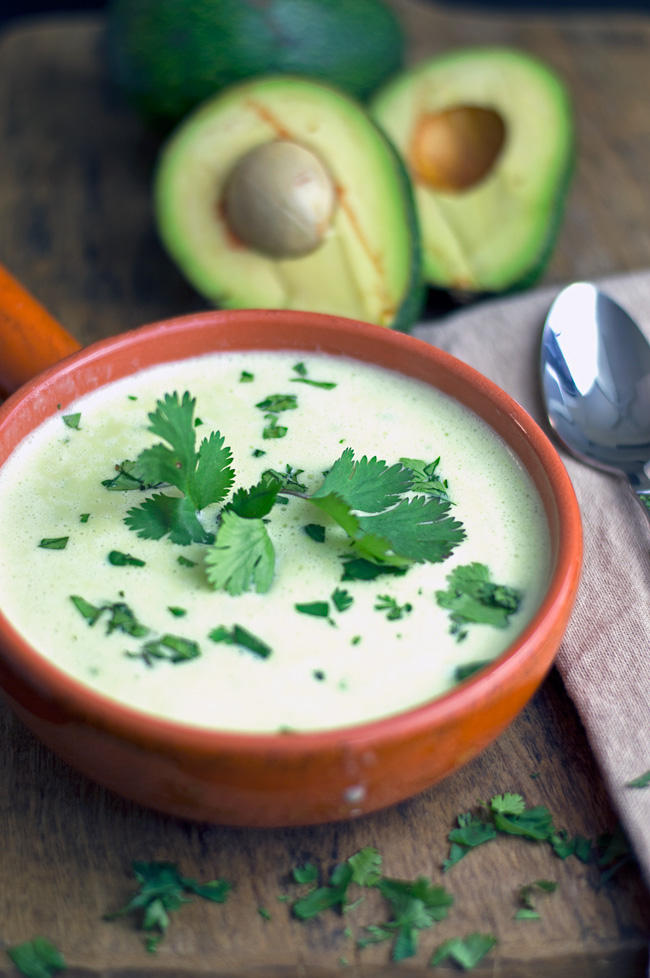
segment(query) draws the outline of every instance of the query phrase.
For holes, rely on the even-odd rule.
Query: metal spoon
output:
[[[541,386],[550,423],[560,441],[579,460],[606,471],[624,474],[650,519],[650,479],[646,470],[650,470],[650,344],[632,318],[615,302],[590,283],[575,283],[560,292],[549,310],[543,331],[541,353]]]

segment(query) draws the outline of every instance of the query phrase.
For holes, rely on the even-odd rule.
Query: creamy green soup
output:
[[[138,709],[191,724],[236,731],[313,730],[349,725],[389,715],[438,696],[456,683],[464,665],[497,657],[521,631],[538,607],[549,577],[549,541],[541,500],[518,459],[484,422],[452,399],[421,382],[349,359],[309,353],[221,353],[149,369],[93,392],[48,421],[21,444],[0,473],[0,589],[4,613],[31,644],[63,670],[102,693]],[[403,458],[439,463],[435,473],[447,482],[451,516],[464,525],[465,539],[440,563],[415,563],[404,573],[342,580],[351,542],[331,517],[296,495],[277,500],[264,522],[275,552],[275,567],[268,591],[233,594],[212,587],[205,572],[206,546],[140,538],[124,523],[125,514],[157,490],[114,491],[105,487],[123,462],[159,441],[148,429],[148,415],[166,393],[189,391],[196,400],[196,442],[218,429],[232,451],[235,481],[231,492],[255,484],[265,470],[292,471],[311,494],[345,449],[395,465]],[[517,590],[522,598],[503,628],[477,623],[455,628],[450,612],[436,600],[455,568],[476,563],[488,567],[491,581]],[[171,634],[192,656],[179,661],[142,654],[146,643]],[[147,633],[127,634],[106,610],[93,622],[87,608],[125,608]],[[223,503],[206,508],[199,517],[208,532],[218,526]],[[273,412],[265,406],[273,395],[290,395],[296,406]],[[265,654],[237,640],[244,633],[258,639]],[[129,560],[111,564],[109,554],[116,552]]]

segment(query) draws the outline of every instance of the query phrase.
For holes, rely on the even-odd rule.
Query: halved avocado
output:
[[[433,286],[472,293],[505,291],[528,286],[543,273],[559,229],[574,158],[574,135],[570,99],[561,81],[547,66],[521,51],[501,48],[470,48],[453,51],[416,66],[387,85],[374,100],[370,111],[401,152],[413,180],[422,234],[425,279]]]
[[[237,85],[204,103],[179,126],[162,149],[155,178],[155,207],[160,236],[167,249],[193,287],[214,304],[226,308],[256,307],[298,309],[336,314],[396,328],[406,328],[419,316],[423,291],[418,228],[410,183],[399,158],[381,131],[355,102],[332,88],[306,80],[274,77]]]

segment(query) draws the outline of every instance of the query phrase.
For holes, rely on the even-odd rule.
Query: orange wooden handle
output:
[[[3,394],[9,394],[47,367],[80,348],[79,342],[60,325],[4,267],[0,264],[0,389]]]

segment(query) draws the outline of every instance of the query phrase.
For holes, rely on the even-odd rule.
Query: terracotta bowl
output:
[[[543,432],[511,398],[468,366],[417,339],[369,325],[323,315],[267,310],[205,313],[149,325],[74,353],[24,385],[0,407],[0,465],[34,427],[81,395],[150,365],[219,350],[284,349],[340,354],[389,367],[439,388],[476,412],[505,439],[529,473],[543,500],[551,538],[552,570],[542,605],[526,629],[490,667],[434,701],[379,721],[324,732],[250,735],[194,728],[148,716],[98,694],[62,672],[25,641],[0,612],[0,683],[15,712],[48,747],[90,778],[139,803],[186,818],[244,826],[280,826],[317,823],[359,816],[415,795],[468,762],[504,730],[535,691],[551,665],[571,612],[581,564],[581,524],[575,496],[561,461]]]

